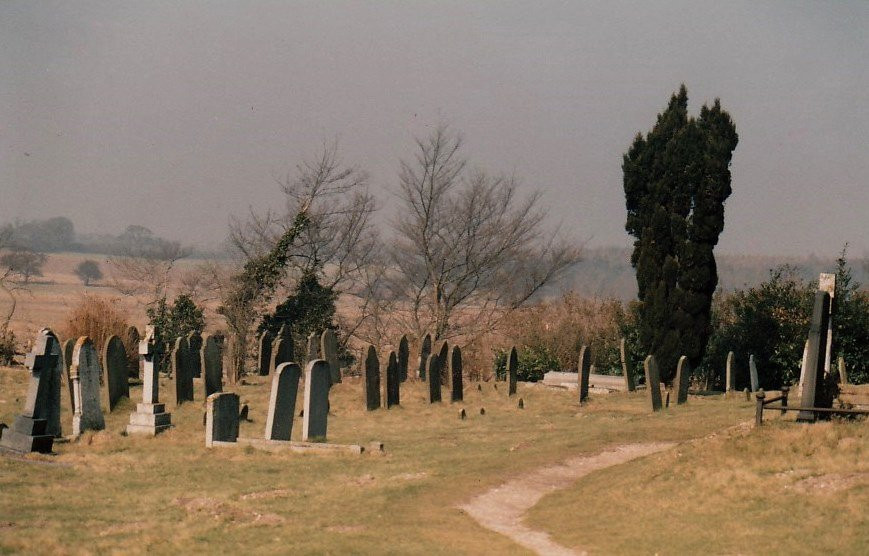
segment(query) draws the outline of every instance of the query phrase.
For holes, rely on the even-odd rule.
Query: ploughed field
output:
[[[758,552],[758,546],[774,553],[785,535],[789,552],[866,552],[869,536],[864,509],[869,506],[866,424],[800,426],[771,418],[761,431],[736,426],[753,418],[753,404],[714,396],[689,398],[689,404],[652,414],[643,392],[595,396],[580,409],[576,393],[520,383],[518,396],[507,399],[505,383],[465,384],[465,402],[428,404],[428,385],[412,381],[402,384],[400,408],[366,412],[361,380],[351,377],[331,390],[328,441],[357,445],[382,440],[385,454],[341,455],[270,453],[247,448],[204,448],[202,383],[196,383],[196,402],[168,406],[175,427],[153,439],[122,435],[142,388],[137,386],[106,419],[106,431],[85,433],[78,441],[54,444],[56,455],[0,456],[0,552],[73,553],[173,553],[183,551],[295,553],[526,553],[506,537],[481,527],[457,506],[517,475],[574,457],[633,442],[698,440],[661,453],[587,475],[568,488],[545,496],[526,516],[527,525],[550,534],[560,544],[597,553]],[[250,408],[250,422],[241,423],[241,437],[263,437],[270,384],[269,377],[246,377],[248,383],[233,388]],[[0,422],[11,423],[23,407],[28,373],[23,369],[0,368]],[[832,488],[811,486],[833,472],[848,475]],[[62,388],[63,430],[72,429],[66,388]],[[161,401],[172,400],[166,381],[161,384]],[[292,438],[299,439],[302,419],[296,417]],[[466,421],[457,417],[461,407],[467,411]]]

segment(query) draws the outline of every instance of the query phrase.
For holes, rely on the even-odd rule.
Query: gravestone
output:
[[[69,395],[69,406],[72,412],[75,405],[74,398],[73,385],[69,373],[72,362],[72,356],[76,340],[71,338],[63,342],[62,347],[63,369],[63,378],[66,383]]]
[[[321,359],[319,351],[319,336],[313,332],[309,334],[307,339],[306,352],[306,361],[308,362],[316,360]],[[331,377],[331,370],[330,375]]]
[[[326,328],[321,335],[320,340],[320,351],[322,358],[328,362],[330,366],[330,371],[332,384],[341,383],[341,378],[340,365],[338,357],[338,347],[337,338],[334,330]]]
[[[403,335],[400,340],[399,344],[397,360],[400,378],[400,381],[403,382],[407,380],[408,376],[409,350],[409,343],[406,335]]]
[[[23,414],[17,415],[12,426],[1,431],[0,447],[23,453],[35,452],[51,453],[54,437],[60,435],[59,415],[60,411],[60,371],[62,364],[59,342],[50,330],[42,329],[37,337],[32,350],[26,357],[25,365],[31,372]],[[57,428],[53,433],[49,428]]]
[[[845,361],[843,356],[839,356],[837,362],[837,366],[839,374],[839,379],[840,383],[845,385],[849,384],[848,374],[847,373]]]
[[[512,347],[508,357],[507,367],[508,381],[509,379],[508,390],[508,396],[516,395],[517,391],[518,356],[518,353],[515,346]]]
[[[301,378],[301,369],[296,363],[281,363],[273,374],[265,432],[265,438],[269,440],[276,440],[289,441],[291,437],[295,407],[297,398],[299,382]]]
[[[104,345],[102,352],[102,366],[104,371],[103,398],[104,406],[110,413],[122,397],[129,398],[129,360],[123,342],[119,336],[111,335]]]
[[[463,401],[463,363],[461,350],[459,346],[454,346],[451,355],[451,362],[450,369],[452,377],[451,384],[451,402]]]
[[[580,404],[587,401],[589,392],[589,379],[591,371],[591,349],[587,346],[583,345],[580,350],[577,369],[578,375],[578,391]]]
[[[426,364],[429,384],[429,391],[430,403],[441,402],[442,398],[440,377],[441,377],[439,356],[436,354],[429,354],[427,364]]]
[[[400,376],[398,360],[395,352],[391,351],[388,358],[385,375],[385,403],[387,409],[400,404]]]
[[[429,364],[429,357],[431,354],[432,343],[430,334],[426,334],[421,343],[418,367],[418,378],[424,382],[426,379],[426,371]]]
[[[438,355],[441,374],[441,380],[440,382],[442,386],[446,385],[449,389],[451,378],[449,368],[450,363],[448,342],[445,340],[440,343],[438,350]]]
[[[180,405],[186,401],[194,401],[194,391],[192,369],[190,363],[190,352],[186,337],[178,337],[175,341],[170,360],[174,385],[176,405]]]
[[[278,366],[284,363],[291,362],[291,359],[287,359],[288,355],[292,359],[293,352],[291,339],[280,336],[277,336],[273,342],[270,349],[269,374],[273,374]]]
[[[725,397],[729,396],[731,391],[735,390],[736,386],[736,379],[735,358],[734,354],[731,350],[726,357]]]
[[[221,354],[221,350],[214,335],[207,335],[203,341],[202,356],[205,394],[206,398],[215,393],[222,391],[223,365]]]
[[[130,422],[126,428],[127,434],[144,434],[153,436],[171,427],[171,414],[165,411],[165,404],[159,403],[159,370],[158,363],[161,357],[160,342],[157,336],[157,330],[152,326],[147,326],[144,338],[139,342],[138,349],[139,356],[142,360],[143,378],[143,384],[142,403],[137,404],[137,410],[130,415]]]
[[[323,360],[314,360],[307,364],[305,374],[305,389],[303,425],[303,441],[313,442],[326,440],[328,411],[329,406],[330,372],[328,363]]]
[[[759,378],[754,356],[752,353],[749,357],[750,383],[751,387],[751,392],[757,392],[759,389]]]
[[[635,391],[636,387],[633,372],[629,369],[626,350],[626,342],[624,338],[621,338],[619,345],[621,362],[626,391],[630,392]]]
[[[367,410],[371,411],[379,408],[381,404],[380,393],[380,368],[376,350],[373,345],[369,345],[365,361],[365,382],[366,404]]]
[[[125,352],[127,356],[128,369],[129,377],[137,379],[140,378],[139,357],[135,350],[138,345],[141,338],[138,329],[132,325],[125,330],[123,341],[125,346],[133,346],[134,349],[130,353],[126,353],[126,347]]]
[[[258,367],[258,374],[261,376],[269,375],[271,371],[271,355],[274,338],[271,332],[265,330],[260,335],[258,339],[258,353],[257,357]]]
[[[830,315],[829,309],[831,300],[827,292],[819,290],[815,293],[813,310],[808,339],[809,343],[807,358],[805,379],[802,390],[800,408],[823,407],[831,407],[825,403],[827,396],[824,390],[824,366],[826,362],[826,337]],[[814,422],[817,414],[807,409],[799,412],[797,420],[803,422]]]
[[[802,390],[805,378],[806,370],[807,366],[808,356],[809,341],[807,339],[804,345],[804,349],[802,358],[801,363],[801,370],[799,382],[798,387],[798,396],[802,398]]]
[[[194,378],[200,378],[202,374],[202,348],[203,340],[201,334],[196,331],[189,333],[187,338],[189,361],[191,372],[191,376]]]
[[[98,354],[91,339],[84,335],[77,340],[74,348],[70,370],[70,377],[73,383],[75,404],[73,419],[72,434],[77,436],[88,430],[100,431],[106,427],[101,407],[101,389],[100,385],[101,371]]]
[[[646,386],[648,390],[653,411],[658,411],[662,409],[662,401],[660,385],[660,373],[653,355],[648,355],[644,361],[644,367],[646,382]]]
[[[829,294],[830,298],[829,312],[827,324],[825,354],[824,376],[831,374],[831,361],[833,334],[833,315],[835,299],[836,281],[836,273],[821,273],[819,276],[818,289],[824,291]]]
[[[690,377],[690,365],[687,356],[682,355],[678,361],[676,375],[673,385],[676,392],[676,401],[677,405],[687,403],[688,389]]]
[[[239,428],[239,395],[229,392],[218,392],[208,396],[206,404],[205,447],[211,447],[214,442],[236,442],[238,438]]]

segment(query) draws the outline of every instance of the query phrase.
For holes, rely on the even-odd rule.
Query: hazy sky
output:
[[[120,232],[129,223],[145,224],[158,234],[192,243],[216,242],[225,236],[229,214],[281,205],[281,195],[272,177],[290,171],[301,157],[315,153],[324,139],[339,137],[344,158],[369,170],[385,223],[396,209],[393,196],[399,159],[412,157],[413,138],[445,120],[464,133],[470,159],[488,170],[516,173],[530,187],[542,188],[553,219],[589,245],[628,245],[620,160],[637,131],[646,132],[681,81],[687,85],[691,112],[718,96],[734,119],[740,139],[732,164],[733,182],[720,249],[729,252],[833,255],[848,240],[856,257],[869,250],[869,2],[367,2],[60,2],[0,1],[0,221],[66,215],[81,232]]]

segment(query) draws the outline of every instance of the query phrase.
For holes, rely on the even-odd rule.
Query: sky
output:
[[[414,141],[442,122],[463,134],[468,158],[475,167],[519,176],[527,190],[540,189],[551,223],[587,246],[628,246],[620,160],[637,132],[647,132],[681,82],[687,86],[691,113],[718,97],[736,124],[740,140],[732,161],[733,193],[727,202],[719,251],[729,253],[833,256],[847,242],[856,257],[869,252],[869,2],[734,1],[586,2],[132,2],[2,1],[0,12],[0,221],[68,216],[79,232],[119,233],[129,224],[145,225],[159,235],[191,244],[212,245],[226,237],[229,216],[282,207],[282,194],[275,181],[336,137],[344,160],[368,170],[380,207],[376,221],[385,229],[399,209],[395,195],[400,160],[414,157]]]

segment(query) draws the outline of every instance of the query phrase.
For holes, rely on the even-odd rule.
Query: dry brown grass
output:
[[[94,295],[83,294],[78,303],[71,310],[63,326],[57,331],[61,338],[77,338],[83,336],[90,336],[98,350],[101,350],[108,338],[113,335],[120,337],[125,344],[124,346],[127,353],[136,353],[135,346],[131,344],[127,331],[130,325],[128,321],[128,313],[120,303],[118,298],[99,297]]]

